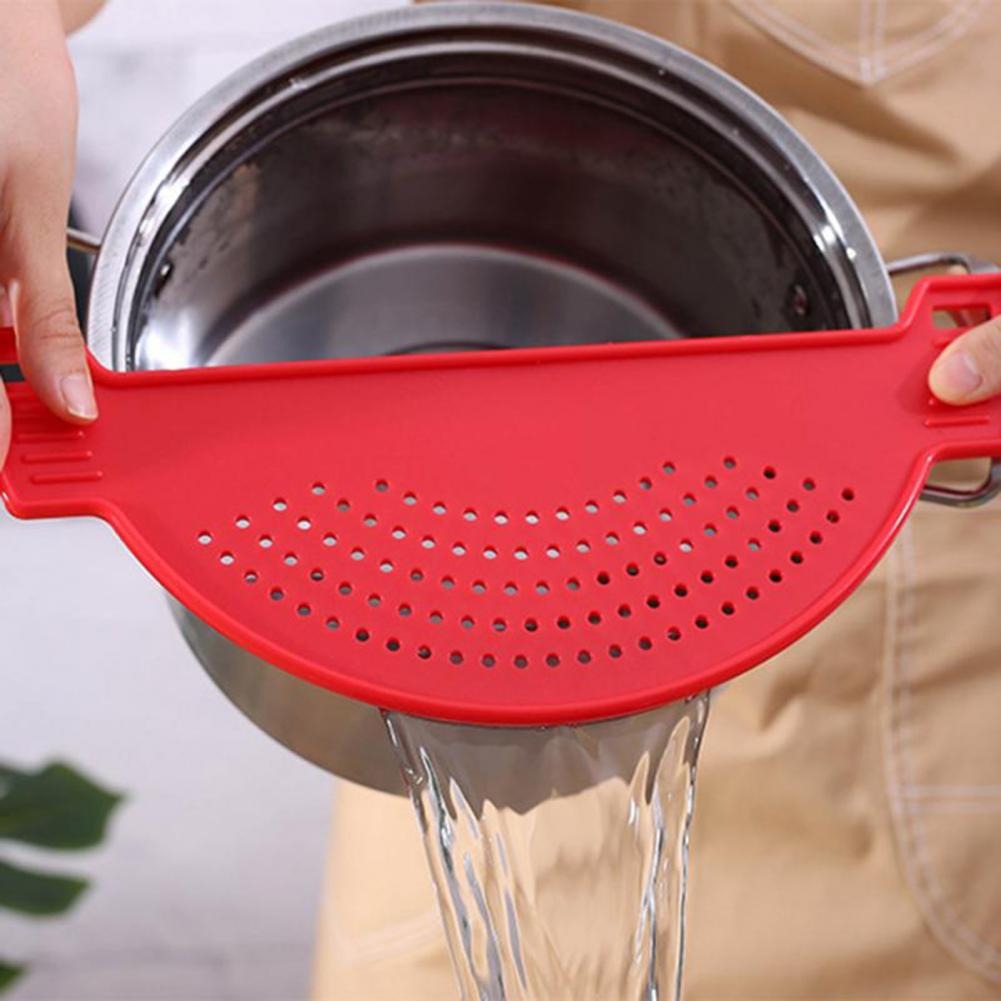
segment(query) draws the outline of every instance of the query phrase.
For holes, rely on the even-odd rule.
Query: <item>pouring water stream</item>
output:
[[[684,949],[684,911],[689,837],[697,759],[708,711],[708,693],[640,715],[581,727],[565,726],[531,730],[497,730],[443,723],[388,712],[384,718],[417,815],[463,1001],[679,1001]]]

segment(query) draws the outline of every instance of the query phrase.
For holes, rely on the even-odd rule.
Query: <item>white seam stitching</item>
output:
[[[953,949],[964,946],[968,961],[982,965],[984,974],[994,981],[1001,975],[1001,970],[993,969],[996,957],[1001,956],[1000,952],[984,941],[963,922],[949,901],[931,859],[920,811],[905,810],[904,816],[909,822],[915,859],[919,866],[919,875],[925,888],[926,899],[935,906],[932,912],[936,922],[942,926],[942,933],[946,940],[953,939]],[[908,746],[913,747],[915,742],[912,737],[916,720],[912,709],[913,689],[907,677],[909,657],[904,651],[914,645],[905,643],[903,636],[913,634],[916,620],[916,597],[914,584],[916,579],[916,550],[913,533],[908,534],[904,548],[907,583],[903,597],[906,614],[902,616],[898,657],[902,710],[908,713],[906,725],[901,725],[901,732],[905,735],[900,745],[901,756],[908,756]],[[913,765],[909,765],[906,770],[913,774]]]
[[[873,71],[876,81],[884,78],[886,65],[884,55],[885,44],[886,8],[886,0],[876,0],[873,22],[872,41]]]
[[[913,624],[915,561],[912,526],[907,525],[901,535],[900,549],[904,557],[900,562],[906,582],[903,588],[897,583],[888,590],[886,655],[883,674],[894,682],[887,686],[888,729],[884,739],[884,759],[887,770],[887,785],[892,807],[891,814],[897,822],[900,840],[898,853],[906,876],[930,930],[951,952],[991,982],[1001,982],[1001,952],[981,939],[956,916],[931,868],[918,827],[920,811],[907,808],[900,798],[901,778],[909,768],[903,748],[905,731],[908,727],[903,718],[905,704],[910,701],[910,688],[905,678],[904,607],[906,601],[908,618]],[[899,701],[893,696],[899,692]]]
[[[996,815],[1001,813],[1001,801],[984,801],[980,802],[956,800],[930,801],[926,800],[908,800],[904,801],[903,808],[908,814],[937,815]]]
[[[907,56],[914,51],[922,52],[944,36],[949,36],[968,27],[976,18],[986,4],[986,0],[963,0],[950,9],[948,13],[925,30],[894,43],[887,47],[886,52],[891,63]]]
[[[853,70],[857,70],[857,60],[844,53],[841,49],[761,0],[730,0],[734,7],[748,20],[801,56],[813,61],[839,75],[854,79]]]
[[[804,58],[852,82],[871,85],[899,73],[944,50],[970,28],[989,0],[964,0],[928,29],[902,41],[881,46],[877,66],[872,60],[850,55],[843,47],[831,42],[791,16],[764,0],[728,0],[738,13]],[[885,17],[880,26],[881,36],[885,41]]]
[[[861,0],[859,5],[858,46],[857,64],[860,77],[865,84],[872,84],[871,32],[870,28],[872,11],[872,0]]]
[[[964,798],[987,799],[1001,798],[1001,786],[993,784],[977,785],[918,784],[902,786],[898,791],[904,796],[910,798]]]
[[[887,75],[897,74],[927,59],[939,54],[968,32],[977,19],[986,0],[972,0],[974,1],[958,11],[962,13],[969,12],[965,20],[955,16],[945,19],[949,22],[946,29],[933,36],[923,45],[889,58],[887,62],[888,67]]]
[[[370,961],[404,954],[438,942],[442,930],[439,916],[433,912],[427,912],[414,918],[380,928],[371,933],[358,936],[351,935],[342,928],[335,912],[329,932],[324,938],[324,943],[343,966],[350,968]]]
[[[802,22],[793,17],[767,0],[734,0],[736,5],[753,9],[763,20],[782,27],[792,36],[801,40],[820,52],[828,52],[848,62],[854,62],[853,58],[845,54],[842,47],[826,38]]]

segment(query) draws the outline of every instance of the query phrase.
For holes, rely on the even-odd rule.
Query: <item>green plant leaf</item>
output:
[[[70,876],[34,872],[0,861],[0,906],[23,913],[39,916],[48,916],[62,914],[72,906],[88,884],[86,880]]]
[[[66,764],[54,762],[35,772],[25,772],[0,764],[0,837],[47,848],[66,850],[89,848],[103,840],[110,816],[122,797],[100,787]]]
[[[11,986],[21,975],[24,971],[25,967],[18,965],[11,964],[0,959],[0,992]]]

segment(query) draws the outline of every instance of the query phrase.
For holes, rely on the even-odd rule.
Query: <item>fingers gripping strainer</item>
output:
[[[782,649],[833,609],[860,582],[895,535],[937,458],[1001,455],[1001,402],[952,409],[929,398],[928,366],[958,331],[936,325],[935,312],[1001,311],[1001,278],[943,278],[920,285],[899,325],[886,329],[210,369],[116,374],[92,364],[102,418],[86,430],[63,424],[46,412],[25,383],[12,385],[13,447],[0,481],[9,511],[23,518],[96,515],[108,521],[152,574],[187,607],[244,648],[309,681],[377,705],[435,717],[486,724],[544,724],[595,719],[638,711],[719,683]],[[13,338],[7,331],[0,361],[13,361]]]

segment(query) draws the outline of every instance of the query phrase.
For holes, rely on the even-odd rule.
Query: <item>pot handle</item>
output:
[[[99,238],[73,227],[67,227],[67,246],[72,249],[92,255],[96,255],[101,250],[101,242]]]
[[[1001,268],[987,260],[966,252],[941,250],[926,252],[897,259],[886,264],[887,271],[892,276],[945,267],[960,267],[970,274],[982,274],[998,272]],[[977,487],[965,491],[933,485],[925,487],[921,494],[921,500],[954,507],[966,508],[979,506],[988,502],[1001,492],[1001,458],[993,458],[985,481]]]
[[[978,274],[993,273],[1001,270],[997,265],[983,258],[965,252],[940,250],[921,253],[896,259],[886,263],[887,272],[892,276],[901,275],[912,272],[952,266],[961,267],[969,274]]]

